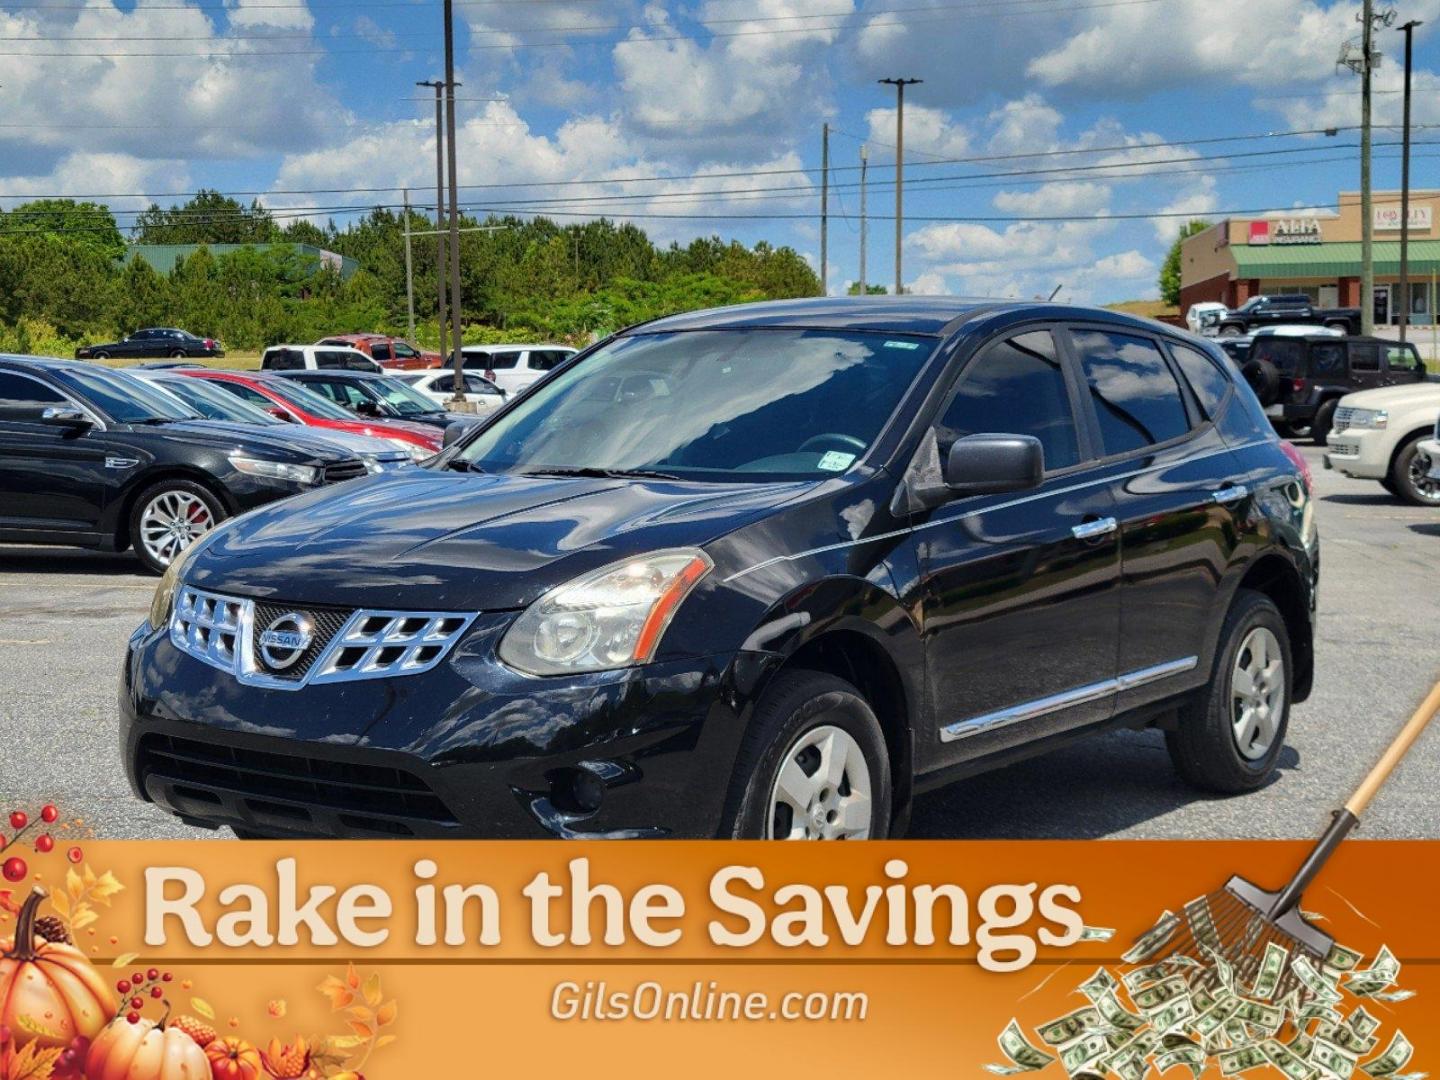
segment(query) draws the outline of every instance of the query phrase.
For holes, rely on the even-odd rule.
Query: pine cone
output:
[[[35,933],[51,943],[70,944],[72,940],[62,920],[54,915],[40,917],[35,920],[34,927]]]

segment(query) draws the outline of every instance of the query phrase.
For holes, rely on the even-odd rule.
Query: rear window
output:
[[[529,366],[532,370],[549,371],[567,359],[570,354],[561,350],[533,350],[529,355]]]
[[[303,369],[305,365],[302,353],[298,350],[286,349],[272,349],[267,351],[262,359],[262,370],[294,370]]]
[[[1251,346],[1250,359],[1257,361],[1266,360],[1283,373],[1293,374],[1301,369],[1306,351],[1305,342],[1271,337],[1266,337],[1255,341]]]
[[[490,370],[507,370],[516,368],[521,354],[517,352],[501,352],[492,354],[488,366]]]
[[[1336,343],[1320,343],[1312,346],[1310,354],[1312,375],[1317,377],[1326,376],[1343,376],[1346,371],[1346,354],[1344,345]]]
[[[1231,385],[1230,378],[1212,358],[1191,347],[1171,343],[1172,354],[1207,418],[1214,419],[1218,416],[1230,391]]]

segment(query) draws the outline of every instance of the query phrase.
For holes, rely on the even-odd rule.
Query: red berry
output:
[[[143,998],[139,996],[131,997],[130,1004],[133,1009],[142,1009],[145,1003]]]
[[[173,981],[173,973],[166,971],[162,976],[162,981],[167,983]]]
[[[137,1024],[140,1019],[140,1013],[131,1010],[126,1017],[127,1021],[132,1024]]]
[[[25,812],[16,810],[12,812],[9,819],[12,828],[18,831],[24,829],[27,825],[29,821],[28,816]]]
[[[164,994],[163,988],[159,986],[154,986],[151,991],[151,997],[155,999],[160,999]]]
[[[41,815],[42,820],[47,823],[54,823],[58,818],[58,808],[53,804],[47,804],[42,808]]]
[[[116,986],[117,992],[123,995],[128,994],[131,988],[131,984],[127,979],[122,979],[117,982]]]
[[[28,865],[21,857],[11,857],[5,861],[0,871],[7,880],[13,883],[17,883],[23,880],[28,874]]]
[[[146,976],[147,980],[152,982],[158,979],[160,974],[158,969],[153,967],[147,970]]]
[[[83,858],[83,852],[80,847],[76,846],[70,848],[67,852],[67,859],[72,863],[78,864]]]
[[[54,838],[48,834],[43,834],[35,840],[35,847],[38,853],[48,853],[54,849]]]

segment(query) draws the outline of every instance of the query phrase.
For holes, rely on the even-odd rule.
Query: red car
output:
[[[174,369],[176,373],[213,382],[239,397],[282,419],[314,427],[348,432],[380,438],[406,450],[415,461],[425,460],[442,449],[443,433],[434,427],[398,420],[377,421],[358,417],[326,398],[293,381],[271,375],[202,368],[181,367]]]
[[[316,344],[324,346],[348,346],[368,355],[384,368],[395,370],[421,370],[441,367],[442,358],[439,353],[422,350],[408,341],[379,334],[345,334],[325,338]]]

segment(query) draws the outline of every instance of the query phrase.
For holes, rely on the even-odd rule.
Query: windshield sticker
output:
[[[855,459],[856,455],[837,451],[830,451],[822,455],[817,466],[820,470],[835,472],[844,471]]]
[[[912,342],[888,340],[884,342],[884,348],[899,349],[912,351],[920,348],[919,343]]]

